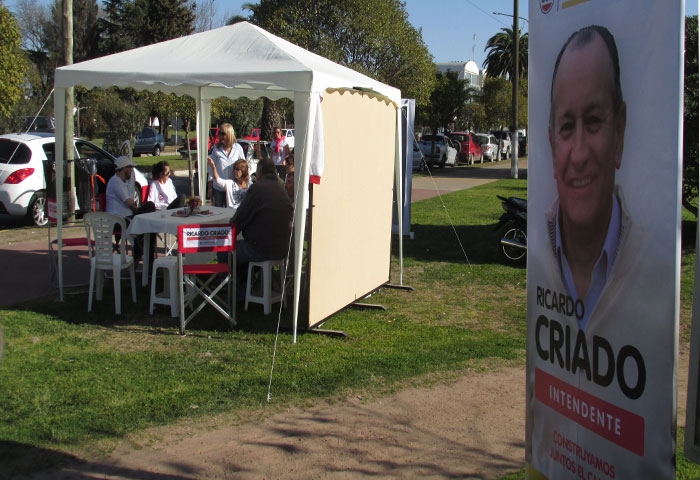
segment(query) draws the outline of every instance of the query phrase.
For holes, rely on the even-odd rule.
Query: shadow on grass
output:
[[[411,229],[414,234],[414,240],[404,241],[404,259],[412,259],[418,262],[456,262],[465,261],[465,254],[470,264],[505,264],[500,255],[500,243],[501,231],[494,231],[496,223],[489,225],[457,225],[453,227],[449,225],[427,225],[413,224]]]
[[[117,330],[126,333],[179,336],[179,317],[172,317],[169,306],[155,305],[153,316],[149,312],[150,286],[146,287],[137,286],[137,303],[132,303],[128,279],[122,282],[121,316],[114,313],[114,295],[111,280],[106,279],[102,299],[98,301],[94,298],[92,311],[87,313],[88,287],[82,287],[65,289],[64,302],[57,302],[54,293],[41,299],[22,302],[6,310],[30,311],[48,315],[74,325],[92,325],[107,329]],[[236,319],[237,325],[233,330],[251,333],[268,333],[276,331],[280,304],[276,302],[273,306],[271,315],[264,315],[262,305],[250,304],[248,312],[239,304],[236,308]],[[230,330],[228,320],[208,304],[186,326],[186,336],[211,335],[217,332],[226,332]],[[283,308],[279,319],[281,331],[292,330],[292,308]]]

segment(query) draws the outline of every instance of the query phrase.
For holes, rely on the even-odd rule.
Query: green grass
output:
[[[239,418],[268,415],[292,405],[309,405],[320,399],[330,402],[341,401],[353,392],[367,399],[413,385],[428,385],[439,380],[449,381],[469,368],[484,372],[512,365],[525,366],[525,269],[504,265],[498,256],[497,233],[492,231],[502,211],[495,194],[526,196],[526,180],[505,180],[412,204],[412,230],[416,239],[404,241],[404,284],[415,288],[413,292],[381,288],[368,301],[386,306],[386,311],[346,309],[327,320],[322,328],[347,332],[347,339],[303,333],[294,345],[287,330],[277,344],[270,403],[267,398],[275,337],[276,317],[238,310],[239,329],[227,332],[224,319],[214,312],[197,317],[189,326],[190,334],[182,338],[166,310],[153,317],[148,315],[145,294],[136,308],[125,301],[125,314],[115,319],[110,288],[89,314],[85,312],[86,294],[66,295],[66,302],[40,301],[0,311],[0,320],[6,341],[0,371],[0,464],[12,467],[27,449],[59,449],[67,452],[108,451],[112,441],[153,426],[192,421],[201,423],[216,414],[231,413]],[[694,248],[683,253],[681,342],[688,342],[693,288]],[[679,478],[698,478],[700,468],[684,459],[679,448]],[[398,260],[392,260],[392,283],[398,283]],[[36,469],[56,461],[54,457],[34,462]],[[289,309],[282,317],[283,328],[290,326]],[[504,478],[525,478],[522,470]],[[684,231],[696,226],[689,221]]]

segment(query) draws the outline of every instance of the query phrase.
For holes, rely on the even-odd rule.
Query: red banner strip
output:
[[[587,429],[616,444],[640,456],[644,456],[645,430],[645,421],[643,417],[618,407],[608,402],[571,385],[539,369],[535,369],[535,396],[538,401]]]

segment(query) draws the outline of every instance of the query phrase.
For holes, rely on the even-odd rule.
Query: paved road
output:
[[[57,290],[50,280],[49,271],[50,259],[48,253],[48,229],[28,227],[21,222],[0,216],[0,263],[3,273],[0,277],[0,309],[37,298],[55,295]],[[418,175],[413,178],[412,201],[416,201],[442,194],[510,177],[510,161],[503,161],[493,164],[485,164],[482,168],[461,167],[455,168],[435,169],[431,175]],[[69,247],[64,249],[64,285],[85,284],[89,275],[89,264],[85,247]],[[175,175],[174,180],[178,192],[189,193],[189,182],[186,175]],[[81,224],[64,228],[64,237],[84,236],[84,230]],[[519,165],[519,178],[525,178],[527,173],[527,160],[520,160]],[[51,238],[56,239],[56,228],[51,228]]]

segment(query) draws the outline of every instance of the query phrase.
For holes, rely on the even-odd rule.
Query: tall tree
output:
[[[400,89],[404,98],[415,98],[418,104],[427,104],[434,80],[434,69],[431,57],[419,31],[410,24],[404,3],[399,0],[348,0],[341,2],[334,0],[267,0],[259,3],[243,5],[251,11],[250,21],[273,33],[315,53]]]
[[[186,0],[104,0],[103,4],[105,16],[99,21],[100,41],[100,48],[103,54],[115,53],[134,48],[188,35],[194,31],[195,5]]]
[[[484,104],[485,111],[488,124],[493,128],[501,129],[510,124],[510,120],[512,111],[511,98],[512,86],[510,82],[502,77],[487,77],[484,82],[482,100]]]
[[[698,163],[699,124],[698,113],[699,108],[698,97],[699,80],[698,57],[698,15],[686,17],[685,30],[684,90],[683,145],[683,174],[682,205],[697,217],[698,213]]]
[[[489,76],[494,77],[506,76],[512,79],[513,65],[513,61],[515,53],[513,29],[509,28],[502,28],[500,32],[491,37],[486,44],[485,49],[488,53],[486,58],[482,65]],[[529,33],[523,33],[519,38],[518,70],[519,78],[527,78],[528,56],[528,43]]]
[[[468,88],[465,80],[459,80],[457,72],[450,71],[445,73],[436,73],[436,85],[431,95],[428,110],[428,121],[434,133],[440,128],[447,128],[457,120],[471,94]]]
[[[0,56],[0,117],[8,117],[15,105],[23,95],[26,77],[29,67],[25,56],[21,49],[21,37],[20,28],[15,18],[5,6],[0,3],[0,52],[3,52]]]
[[[57,67],[64,65],[64,41],[62,28],[63,4],[62,0],[54,0],[51,4],[45,5],[40,4],[33,0],[19,0],[15,7],[16,13],[24,39],[24,45],[30,60],[36,67],[39,81],[32,83],[33,94],[44,100],[53,87],[54,79],[54,72]],[[99,56],[97,48],[98,41],[97,23],[98,9],[97,0],[72,0],[73,6],[73,61],[78,62]]]

